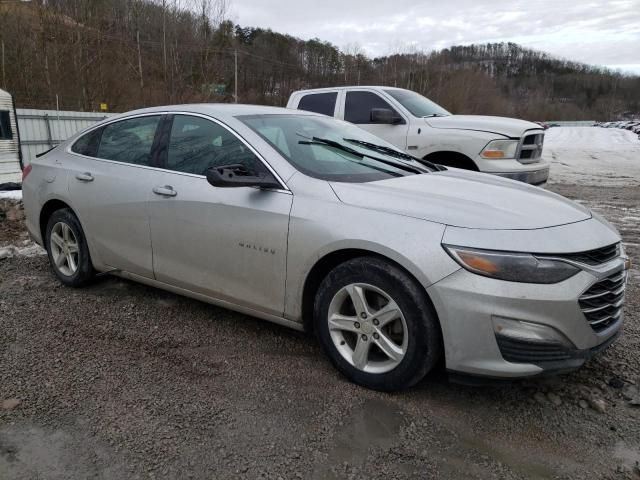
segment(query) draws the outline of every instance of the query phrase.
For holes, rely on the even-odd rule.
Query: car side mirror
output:
[[[392,125],[403,124],[405,123],[403,118],[396,114],[393,110],[385,108],[373,108],[370,112],[370,119],[372,123],[381,124],[388,124]]]
[[[255,172],[248,169],[245,165],[239,164],[231,164],[208,168],[206,175],[207,180],[212,186],[225,188],[238,187],[253,187],[278,189],[283,188],[270,172]]]

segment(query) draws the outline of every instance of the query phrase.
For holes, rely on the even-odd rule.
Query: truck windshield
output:
[[[436,170],[426,162],[422,162],[402,152],[392,145],[347,122],[319,115],[271,114],[267,115],[248,115],[236,117],[264,139],[298,170],[312,177],[325,180],[345,182],[367,182],[402,176],[426,173]]]
[[[425,97],[413,91],[401,89],[385,89],[384,91],[395,99],[413,115],[417,117],[449,116],[451,113]]]

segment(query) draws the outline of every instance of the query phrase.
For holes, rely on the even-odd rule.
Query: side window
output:
[[[393,108],[388,103],[375,93],[362,91],[355,91],[346,93],[345,110],[344,120],[356,124],[371,124],[371,110],[374,108],[381,108],[390,109],[397,114]]]
[[[72,146],[71,151],[79,154],[91,157],[96,157],[97,150],[102,132],[103,128],[99,128],[80,137]]]
[[[337,97],[337,92],[329,92],[327,93],[309,94],[302,97],[298,105],[298,109],[322,114],[330,116],[334,115],[335,106]]]
[[[110,124],[103,128],[96,156],[100,158],[138,165],[151,165],[151,152],[156,130],[160,120],[161,116],[144,116],[121,121]]]
[[[13,137],[10,120],[10,111],[0,111],[0,140],[11,140]]]
[[[260,171],[264,168],[261,162],[240,139],[225,128],[214,122],[200,117],[185,115],[174,115],[173,120],[167,156],[166,168],[175,171],[201,175],[205,175],[209,168],[222,165],[233,164],[241,164],[253,171]]]

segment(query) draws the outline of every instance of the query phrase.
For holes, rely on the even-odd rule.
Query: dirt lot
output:
[[[284,328],[138,284],[107,277],[82,291],[62,287],[50,273],[46,258],[24,244],[19,222],[2,219],[0,245],[16,245],[11,257],[0,261],[0,403],[0,479],[253,478],[293,479],[450,478],[559,479],[640,478],[640,406],[631,405],[634,397],[640,404],[640,271],[632,270],[628,287],[624,336],[614,346],[574,374],[483,388],[450,384],[443,375],[433,374],[413,390],[396,394],[383,394],[359,388],[337,375],[313,339]],[[640,192],[637,188],[634,163],[618,171],[615,158],[634,158],[640,167],[640,143],[605,141],[619,134],[601,129],[583,129],[605,135],[590,147],[582,137],[579,152],[562,140],[570,131],[549,132],[546,149],[556,173],[547,188],[577,200],[601,212],[621,230],[630,256],[640,260]],[[597,174],[598,162],[585,170],[579,156],[586,153],[602,158],[605,184]]]

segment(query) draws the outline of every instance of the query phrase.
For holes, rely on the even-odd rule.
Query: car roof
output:
[[[184,104],[152,107],[125,112],[117,116],[109,117],[109,121],[115,118],[148,113],[165,112],[175,112],[198,113],[213,116],[220,119],[234,117],[241,115],[263,115],[272,114],[318,115],[314,113],[278,107],[244,104],[203,103],[198,104]]]
[[[390,86],[374,85],[354,85],[352,86],[341,86],[320,88],[310,89],[304,89],[298,90],[292,93],[292,94],[315,92],[336,91],[340,90],[355,89],[360,89],[364,90],[369,89],[399,90],[406,90],[406,89],[395,87]]]

